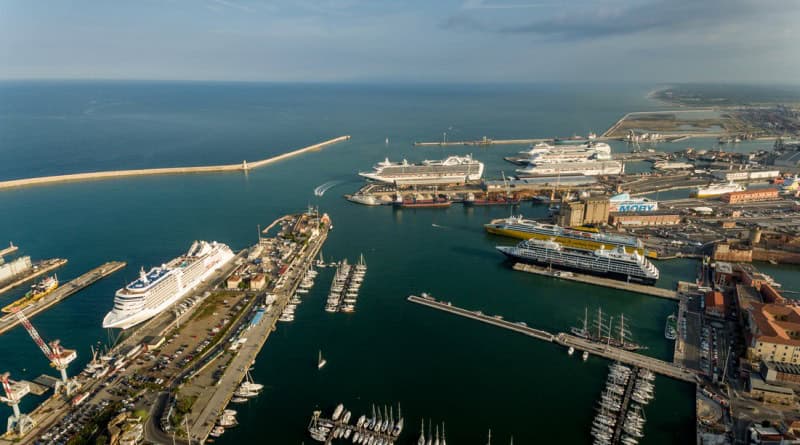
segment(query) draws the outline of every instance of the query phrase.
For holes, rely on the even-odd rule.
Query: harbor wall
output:
[[[351,139],[348,134],[269,158],[249,163],[245,161],[239,164],[161,168],[103,171],[38,177],[4,181],[0,181],[0,190],[26,186],[41,185],[63,182],[70,182],[118,178],[137,176],[224,172],[237,171],[244,171],[261,167],[308,152],[321,149],[327,146]]]

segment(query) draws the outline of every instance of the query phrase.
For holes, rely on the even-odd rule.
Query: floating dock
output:
[[[112,261],[104,264],[86,273],[58,288],[53,292],[34,303],[22,309],[23,313],[29,318],[34,316],[103,278],[125,267],[126,262]],[[0,335],[5,333],[15,327],[19,322],[18,318],[13,314],[6,314],[0,320]]]
[[[22,276],[16,277],[15,280],[0,288],[0,294],[1,294],[28,281],[60,267],[69,261],[65,259],[56,258],[54,259],[49,259],[35,262],[29,270]]]
[[[351,139],[349,135],[345,135],[265,159],[249,163],[245,160],[240,164],[233,164],[202,166],[162,168],[92,172],[29,178],[4,181],[0,181],[0,190],[35,185],[40,185],[64,182],[70,182],[128,177],[134,176],[167,175],[197,173],[206,173],[240,171],[246,171],[257,168],[301,154]]]
[[[431,297],[419,297],[412,295],[407,298],[408,301],[486,323],[549,342],[556,343],[568,348],[571,346],[578,350],[588,351],[589,353],[636,367],[648,369],[656,373],[687,382],[696,383],[696,375],[692,371],[658,359],[608,345],[604,343],[597,343],[564,333],[554,335],[549,332],[529,327],[523,322],[513,322],[505,320],[498,316],[488,316],[479,311],[472,311],[455,306],[448,302],[438,301]]]
[[[557,270],[550,270],[546,268],[530,264],[520,263],[516,263],[513,267],[515,270],[556,278],[588,284],[595,285],[648,295],[678,301],[680,299],[676,291],[645,285],[620,281],[596,276]]]

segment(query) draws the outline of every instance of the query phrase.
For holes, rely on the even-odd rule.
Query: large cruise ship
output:
[[[552,240],[529,239],[521,242],[516,246],[496,246],[498,250],[512,259],[539,264],[562,269],[574,270],[579,272],[648,284],[654,284],[659,277],[659,270],[643,256],[636,253],[628,253],[621,247],[610,249],[586,250],[567,248]]]
[[[116,292],[113,309],[103,319],[103,327],[127,329],[151,318],[171,306],[201,282],[234,257],[233,253],[227,245],[215,242],[195,241],[187,253],[147,272],[142,269],[139,278]]]
[[[740,184],[731,182],[724,184],[713,184],[706,187],[700,187],[693,191],[691,195],[698,198],[711,197],[720,196],[727,193],[743,191],[746,190],[744,186]]]
[[[515,171],[522,177],[529,176],[579,175],[592,176],[601,175],[618,175],[624,173],[624,164],[618,161],[612,160],[598,161],[600,160],[583,160],[585,161],[550,163],[546,163],[539,165],[532,165]]]
[[[637,237],[613,234],[590,230],[580,230],[572,228],[567,228],[556,225],[540,223],[536,221],[525,219],[521,216],[512,216],[507,218],[493,220],[484,226],[488,233],[522,239],[554,240],[568,247],[587,250],[622,247],[629,253],[636,252],[644,256],[645,252],[643,244]]]
[[[611,150],[609,145],[605,143],[599,143],[576,145],[571,145],[555,146],[544,143],[539,143],[528,150],[519,152],[528,156],[527,163],[538,165],[547,163],[549,164],[565,162],[578,162],[590,160],[611,160]]]
[[[401,162],[390,162],[387,158],[373,167],[374,172],[360,172],[359,175],[365,178],[385,183],[406,185],[419,184],[443,184],[462,183],[468,181],[476,181],[481,179],[484,169],[484,164],[474,159],[469,155],[461,157],[457,156],[451,156],[443,160],[426,160],[416,164],[412,164],[405,160]]]

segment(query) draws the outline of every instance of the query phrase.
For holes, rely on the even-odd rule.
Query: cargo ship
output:
[[[513,260],[539,264],[550,267],[627,281],[633,281],[650,285],[655,284],[659,276],[659,270],[643,256],[635,252],[627,253],[623,247],[608,249],[587,250],[570,248],[551,240],[528,239],[515,246],[497,246],[496,249]]]
[[[139,278],[116,292],[113,309],[104,317],[102,324],[104,328],[115,328],[128,329],[157,315],[172,305],[233,258],[234,254],[227,245],[215,242],[195,241],[185,255],[180,256],[161,266],[151,268],[147,273],[142,267]]]
[[[517,205],[520,203],[520,199],[515,197],[507,197],[499,195],[493,197],[489,197],[481,199],[477,199],[474,194],[470,193],[466,196],[463,202],[466,205],[478,206],[501,205]]]
[[[541,240],[553,240],[567,247],[588,250],[607,248],[623,247],[627,253],[635,252],[641,255],[645,255],[645,250],[642,241],[635,237],[601,232],[596,229],[584,228],[567,228],[551,224],[547,224],[525,219],[521,216],[512,216],[507,218],[493,220],[484,226],[488,233],[526,240],[533,238]],[[655,254],[648,254],[649,257]]]
[[[698,198],[712,197],[719,196],[729,193],[743,191],[746,189],[743,185],[730,182],[725,184],[713,184],[706,187],[699,187],[691,193],[691,196]]]
[[[426,160],[414,165],[405,160],[401,162],[391,162],[387,158],[374,166],[372,172],[360,172],[359,175],[368,179],[380,182],[399,185],[448,184],[454,184],[480,180],[484,170],[484,164],[474,159],[469,155],[461,157],[457,156],[450,156],[443,160]]]
[[[31,290],[26,293],[23,297],[2,308],[2,313],[11,313],[18,309],[22,309],[34,303],[57,289],[60,284],[56,275],[53,275],[45,278],[36,284],[32,285]]]

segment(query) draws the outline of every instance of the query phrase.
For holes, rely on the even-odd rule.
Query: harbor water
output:
[[[446,423],[447,437],[454,443],[482,443],[491,427],[495,443],[539,443],[588,443],[595,403],[606,379],[608,361],[591,356],[586,363],[557,346],[406,302],[407,295],[426,291],[438,298],[554,332],[570,329],[588,306],[616,316],[624,312],[636,340],[650,347],[645,353],[670,360],[673,345],[663,338],[664,319],[677,308],[675,302],[513,271],[494,247],[514,241],[485,234],[481,224],[509,214],[508,208],[396,209],[355,205],[341,198],[361,186],[356,173],[383,159],[438,159],[447,155],[470,153],[486,164],[488,178],[511,173],[515,167],[501,159],[526,147],[516,146],[413,148],[413,141],[448,139],[548,137],[602,132],[626,112],[664,108],[644,98],[649,86],[601,88],[577,85],[461,86],[303,85],[123,82],[0,82],[0,179],[98,170],[231,163],[263,158],[347,133],[352,140],[251,172],[132,178],[42,186],[0,192],[0,243],[13,242],[34,259],[64,256],[70,262],[57,273],[65,281],[109,260],[127,261],[129,266],[32,319],[45,339],[59,338],[80,355],[69,371],[75,374],[90,357],[89,346],[109,340],[100,320],[111,307],[114,291],[135,277],[139,267],[157,265],[184,252],[194,239],[218,240],[238,250],[255,242],[257,226],[313,204],[331,215],[334,227],[323,250],[325,258],[355,261],[362,252],[370,266],[354,314],[323,312],[332,270],[324,268],[291,323],[281,323],[254,364],[253,378],[267,387],[259,397],[237,407],[239,424],[216,443],[312,443],[305,429],[313,409],[329,412],[341,401],[356,415],[369,412],[372,404],[401,404],[406,426],[399,443],[415,443],[421,418]],[[694,388],[659,376],[654,401],[646,408],[645,444],[689,443],[694,433]],[[30,379],[53,370],[24,331],[18,328],[0,337],[0,372],[11,371],[13,379]],[[693,260],[657,262],[662,271],[659,285],[670,287],[677,279],[692,280],[697,266]],[[526,203],[514,211],[532,217],[544,215],[547,208]],[[20,296],[26,289],[19,288],[0,297],[0,306]],[[329,364],[317,370],[317,350],[322,350]],[[312,192],[327,181],[334,185],[320,197]],[[28,395],[21,408],[30,410],[38,400]],[[791,288],[790,273],[774,274]],[[676,151],[682,144],[661,146]],[[11,411],[2,405],[0,417]]]

